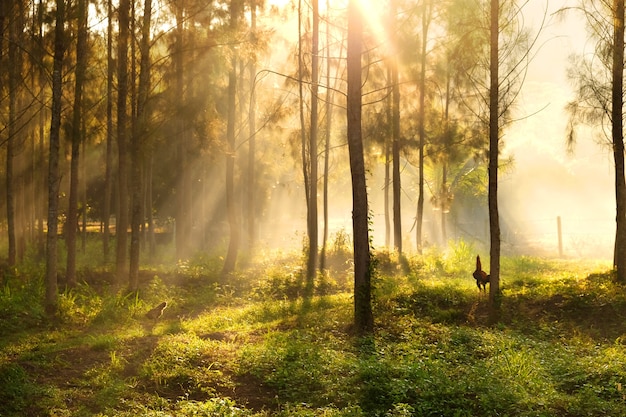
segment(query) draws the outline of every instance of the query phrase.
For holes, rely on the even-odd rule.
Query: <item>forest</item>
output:
[[[626,290],[626,184],[623,135],[624,0],[569,0],[560,5],[539,0],[2,0],[0,8],[0,178],[0,416],[479,416],[626,416]],[[558,122],[545,114],[552,103],[527,95],[538,58],[561,37],[554,28],[575,25],[579,40],[561,67],[540,66],[547,74],[561,73],[569,85],[563,103]],[[533,141],[529,121],[539,117],[542,131],[569,156],[592,147],[603,154],[601,175],[611,176],[607,195],[585,194],[601,187],[590,163],[582,174],[562,174],[545,152],[535,161],[521,154]],[[606,228],[560,216],[573,207],[569,189]],[[534,214],[560,200],[561,207],[535,228],[514,216]]]

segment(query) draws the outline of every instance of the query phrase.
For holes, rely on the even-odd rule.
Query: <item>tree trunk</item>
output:
[[[299,105],[300,130],[301,142],[301,153],[303,180],[305,195],[305,201],[307,209],[307,235],[310,241],[310,201],[311,197],[309,167],[310,162],[308,158],[307,148],[305,115],[304,104],[304,70],[303,53],[302,12],[302,0],[299,0],[298,5],[298,83]]]
[[[432,2],[428,1],[423,4],[422,19],[422,37],[420,62],[419,99],[418,133],[419,139],[419,174],[418,197],[416,224],[416,243],[418,253],[422,253],[423,246],[422,239],[422,231],[424,207],[424,162],[425,132],[425,125],[426,69],[426,58],[428,39],[428,34],[432,11]]]
[[[500,276],[500,232],[497,189],[498,190],[499,131],[499,4],[499,0],[491,0],[490,31],[490,80],[489,103],[489,165],[488,198],[490,233],[490,279],[489,312],[490,321],[494,323],[499,320],[500,312],[500,290],[499,286]]]
[[[131,241],[130,248],[129,279],[129,290],[135,293],[138,289],[139,281],[138,277],[140,258],[140,229],[143,222],[142,209],[142,170],[144,163],[142,156],[146,129],[146,107],[150,86],[150,36],[152,5],[152,0],[145,0],[141,40],[140,45],[140,71],[136,114],[137,118],[132,138],[131,149],[132,173],[131,177],[132,185]]]
[[[112,49],[113,33],[112,25],[113,15],[112,0],[107,0],[107,17],[108,21],[107,28],[107,74],[106,97],[106,122],[107,126],[106,133],[105,176],[104,182],[103,215],[103,253],[104,263],[108,262],[109,252],[110,228],[111,200],[112,192],[113,152],[113,90],[114,62]]]
[[[239,221],[235,199],[235,190],[234,177],[236,154],[236,134],[235,130],[236,114],[237,73],[237,60],[235,47],[232,51],[231,67],[229,72],[228,95],[227,143],[228,147],[226,158],[226,195],[227,213],[230,231],[230,236],[228,248],[222,271],[222,275],[227,275],[234,271],[238,254],[240,236]],[[239,7],[238,0],[231,1],[230,9],[231,27],[232,34],[234,35],[238,27]]]
[[[45,88],[47,78],[44,66],[38,66],[38,70],[39,90],[38,95],[40,103],[38,122],[38,143],[37,166],[36,188],[37,195],[36,202],[37,232],[37,250],[39,259],[43,259],[45,255],[45,236],[44,229],[45,207],[46,205],[43,196],[45,195],[47,175],[44,168],[45,164],[45,137],[46,107],[44,104]],[[39,2],[37,9],[38,43],[40,50],[38,54],[39,62],[43,59],[44,44],[43,27],[44,11],[43,2]]]
[[[56,15],[52,84],[52,103],[49,150],[48,189],[47,243],[45,291],[45,309],[47,314],[51,316],[55,314],[57,309],[57,251],[58,229],[58,199],[60,178],[59,169],[60,134],[62,103],[62,76],[64,47],[64,30],[65,4],[64,0],[56,0]]]
[[[311,104],[310,127],[309,141],[310,181],[309,203],[308,210],[308,224],[309,246],[307,269],[307,286],[312,287],[317,269],[318,251],[318,202],[317,198],[318,188],[318,159],[317,155],[318,149],[317,143],[318,137],[318,88],[319,66],[319,0],[312,0],[313,14],[313,19],[311,51]]]
[[[116,257],[116,276],[119,284],[127,274],[127,233],[129,220],[128,175],[128,148],[127,130],[128,66],[129,10],[129,0],[120,0],[118,13],[119,25],[118,58],[118,106],[117,111],[118,117],[117,121],[118,125],[117,130],[118,152],[119,210],[116,223],[116,236],[117,240]]]
[[[177,49],[175,59],[176,74],[175,87],[177,97],[180,103],[179,110],[177,132],[177,159],[179,179],[176,192],[176,233],[175,238],[177,259],[187,259],[190,254],[189,242],[191,229],[190,224],[191,203],[190,205],[191,193],[190,188],[191,184],[189,178],[191,170],[188,163],[189,144],[186,120],[187,115],[183,114],[189,94],[185,89],[185,42],[184,38],[185,30],[184,2],[176,7],[176,25]]]
[[[614,0],[614,40],[612,74],[612,104],[611,115],[613,148],[615,167],[616,207],[616,225],[615,266],[617,274],[617,280],[622,283],[626,282],[626,191],[623,132],[623,83],[624,61],[624,0]]]
[[[326,102],[325,104],[326,118],[324,148],[324,167],[323,176],[324,180],[323,191],[323,226],[322,247],[320,257],[320,271],[324,271],[326,267],[326,261],[329,227],[329,210],[328,193],[330,145],[332,122],[332,100],[331,79],[330,73],[331,69],[330,42],[330,23],[327,19],[326,28]],[[330,0],[326,0],[326,10],[330,11]]]
[[[348,6],[348,19],[347,80],[348,85],[347,98],[347,134],[352,182],[353,206],[354,271],[354,324],[358,335],[367,335],[372,333],[374,324],[371,302],[371,281],[368,212],[368,202],[366,184],[362,137],[361,119],[362,91],[361,57],[362,51],[362,18],[356,0],[350,0]]]
[[[396,53],[391,59],[392,104],[391,117],[392,147],[392,183],[393,205],[394,246],[400,256],[402,253],[402,237],[401,214],[401,187],[400,164],[400,152],[401,148],[400,137],[400,93],[398,67],[399,62],[397,39],[396,40]],[[391,15],[395,22],[396,8],[396,1],[391,1]]]
[[[76,286],[76,243],[78,220],[78,197],[80,150],[81,143],[82,105],[83,87],[85,79],[87,60],[86,50],[87,46],[87,13],[86,0],[78,0],[77,7],[78,30],[76,52],[77,59],[75,73],[75,90],[71,131],[71,158],[69,199],[68,214],[64,230],[67,251],[66,274],[66,284],[70,287]]]
[[[247,195],[247,227],[248,247],[251,253],[255,245],[256,241],[256,219],[257,215],[256,202],[256,186],[255,182],[256,170],[256,95],[255,91],[256,71],[256,57],[253,57],[250,63],[249,70],[250,95],[249,118],[249,129],[247,185],[248,192]],[[251,0],[251,34],[253,45],[258,35],[256,32],[256,0]]]
[[[17,107],[18,99],[18,88],[19,78],[21,77],[19,61],[19,56],[20,52],[19,45],[21,30],[18,26],[20,20],[18,16],[21,12],[18,2],[13,2],[9,3],[8,40],[8,135],[7,142],[6,177],[6,204],[8,243],[8,262],[9,266],[15,266],[17,259],[17,246],[16,197],[17,193],[16,180],[17,175],[15,167],[18,153],[16,148],[18,142],[16,137],[19,130],[17,126],[18,120],[18,111]]]

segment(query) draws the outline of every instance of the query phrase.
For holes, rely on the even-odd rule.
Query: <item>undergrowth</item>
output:
[[[626,290],[615,283],[606,263],[549,260],[524,257],[502,259],[501,281],[504,298],[500,324],[487,326],[487,297],[479,294],[471,276],[476,255],[473,247],[460,242],[444,252],[432,249],[419,256],[398,257],[392,253],[377,251],[374,290],[375,333],[371,339],[357,339],[352,330],[351,268],[345,238],[329,249],[329,269],[317,277],[313,293],[306,293],[301,258],[291,253],[275,253],[247,263],[246,268],[226,279],[220,276],[219,259],[203,255],[169,269],[153,265],[142,270],[140,293],[129,295],[108,281],[100,268],[83,269],[79,286],[60,291],[58,320],[49,322],[40,306],[43,294],[42,269],[35,264],[22,266],[4,279],[0,299],[0,415],[5,416],[296,416],[465,416],[488,415],[525,416],[626,416]],[[165,299],[169,305],[159,321],[149,320],[143,314]]]

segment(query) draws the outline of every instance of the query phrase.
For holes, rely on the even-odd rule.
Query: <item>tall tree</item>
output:
[[[418,164],[419,174],[417,211],[416,220],[416,241],[418,253],[422,253],[422,230],[424,206],[424,152],[426,137],[425,125],[426,107],[426,77],[427,49],[429,33],[429,28],[431,23],[433,10],[433,1],[425,1],[422,5],[422,11],[421,22],[422,26],[420,56],[419,95],[419,105],[418,128],[419,146],[418,144],[419,158]]]
[[[400,101],[399,64],[399,46],[397,32],[394,31],[394,54],[390,60],[390,70],[392,91],[391,94],[392,100],[391,107],[392,165],[392,184],[394,248],[402,255],[401,195],[400,155],[401,151],[400,114]],[[397,0],[392,0],[390,10],[390,19],[393,23],[389,26],[395,27],[397,10],[396,7]],[[420,246],[418,243],[418,251]]]
[[[130,259],[129,268],[129,291],[137,292],[139,282],[138,278],[140,255],[140,234],[143,221],[142,205],[143,201],[142,190],[142,169],[144,164],[143,153],[143,144],[146,135],[147,121],[146,107],[150,86],[150,39],[152,8],[152,0],[145,0],[141,32],[140,49],[140,70],[136,113],[137,119],[131,141],[131,154],[132,168],[131,172],[132,196],[131,225]]]
[[[77,23],[78,31],[77,36],[75,78],[75,85],[71,134],[70,184],[68,214],[64,230],[67,251],[66,268],[66,284],[71,287],[76,286],[76,241],[78,221],[78,197],[80,150],[82,139],[82,134],[83,88],[85,81],[87,62],[87,26],[88,16],[86,0],[78,0],[77,7]]]
[[[368,207],[368,201],[363,150],[361,118],[362,98],[362,68],[361,64],[363,28],[362,23],[362,12],[359,8],[357,0],[349,0],[348,7],[347,77],[347,135],[352,185],[353,211],[354,267],[354,322],[357,332],[361,335],[366,335],[373,332],[374,323],[371,302],[371,276]]]
[[[62,104],[62,81],[63,59],[65,48],[64,23],[65,19],[65,0],[56,0],[56,5],[53,67],[52,80],[52,103],[49,148],[48,185],[48,197],[47,236],[45,309],[48,315],[56,314],[57,304],[57,252],[58,230],[58,201],[60,177],[59,166],[60,135]]]
[[[189,166],[189,135],[187,123],[190,119],[187,113],[188,109],[189,94],[185,87],[187,69],[185,65],[186,60],[185,35],[185,21],[186,1],[183,0],[175,3],[176,33],[176,48],[174,57],[175,73],[175,86],[176,96],[179,101],[177,110],[176,133],[176,148],[178,171],[178,180],[176,192],[176,253],[178,259],[186,259],[189,255],[189,241],[191,229],[191,203],[190,176],[191,170]]]
[[[19,86],[21,81],[22,51],[20,45],[23,29],[23,7],[22,0],[7,1],[8,12],[8,95],[8,128],[6,170],[6,196],[8,247],[8,264],[13,267],[16,263],[18,254],[18,241],[21,234],[18,210],[15,209],[21,192],[18,181],[21,176],[20,165],[20,152],[22,137],[17,123],[21,123],[19,115]]]
[[[103,216],[103,252],[104,262],[108,261],[109,253],[110,227],[111,200],[113,185],[113,132],[114,128],[113,123],[113,83],[115,68],[113,53],[113,9],[112,0],[107,0],[107,32],[106,36],[107,50],[106,105],[106,140],[105,163],[104,193],[102,210]]]
[[[235,182],[236,138],[235,125],[236,121],[237,65],[238,60],[234,44],[231,49],[231,54],[228,84],[228,109],[227,132],[226,177],[226,197],[228,221],[230,230],[230,236],[228,248],[222,271],[223,275],[228,274],[234,271],[238,254],[240,237],[239,221],[235,199]],[[231,36],[235,36],[239,25],[238,23],[240,11],[240,0],[232,0],[230,6],[230,24]]]
[[[500,231],[498,205],[498,171],[499,149],[499,127],[500,111],[499,102],[500,98],[499,87],[500,82],[499,71],[499,37],[500,33],[499,22],[499,0],[491,0],[490,15],[490,67],[489,74],[490,78],[489,101],[489,166],[488,199],[490,234],[490,292],[489,296],[490,320],[493,322],[498,320],[500,308],[499,304],[500,260]]]
[[[309,144],[309,161],[310,169],[309,178],[310,182],[309,187],[309,194],[307,215],[308,223],[309,249],[307,267],[307,284],[311,286],[317,270],[318,250],[318,201],[317,197],[318,191],[318,107],[319,57],[319,0],[312,0],[312,7],[313,19],[311,45],[311,106],[310,121]]]
[[[626,189],[624,155],[623,124],[623,99],[624,92],[623,87],[624,65],[624,0],[614,0],[613,6],[614,14],[612,61],[612,79],[611,134],[613,145],[613,151],[615,167],[616,209],[616,237],[614,262],[619,282],[626,282]]]
[[[248,117],[249,138],[248,145],[247,196],[247,228],[248,246],[251,250],[254,247],[256,239],[256,220],[257,216],[255,183],[256,171],[256,94],[255,90],[256,74],[257,69],[256,64],[256,56],[253,56],[249,65],[250,101]],[[257,37],[257,0],[250,0],[250,28],[251,46],[256,45]]]
[[[118,211],[116,221],[116,237],[117,241],[116,254],[116,276],[119,284],[127,273],[128,227],[129,219],[128,176],[128,115],[127,103],[128,95],[128,53],[130,0],[120,0],[118,11],[119,30],[118,43],[118,63],[117,132],[118,154]]]

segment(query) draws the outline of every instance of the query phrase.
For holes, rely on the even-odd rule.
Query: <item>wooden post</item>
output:
[[[558,241],[559,257],[562,258],[563,256],[563,251],[562,234],[562,230],[561,217],[557,215],[557,225]]]

